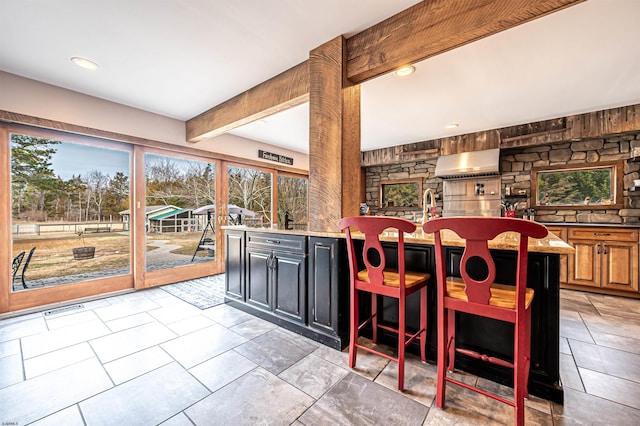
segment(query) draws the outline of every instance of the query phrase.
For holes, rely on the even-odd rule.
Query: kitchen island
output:
[[[345,237],[343,233],[291,231],[224,226],[226,246],[226,277],[225,302],[245,311],[337,349],[343,349],[348,342],[349,279]],[[530,393],[562,404],[563,392],[559,372],[559,256],[574,251],[571,247],[553,234],[543,239],[529,239],[528,286],[534,289],[535,296],[532,308],[532,355],[529,385]],[[512,356],[513,325],[498,321],[458,314],[458,345],[508,359]],[[432,283],[429,287],[429,357],[433,362],[436,351],[436,298],[433,235],[419,231],[405,235],[405,244],[407,268],[432,273]],[[515,282],[515,261],[518,236],[507,232],[491,242],[490,247],[498,272],[496,280],[506,284]],[[511,385],[512,377],[510,370],[491,365],[457,354],[456,367],[500,383]],[[449,272],[459,276],[459,261],[465,244],[453,233],[445,232],[443,238]],[[391,324],[397,323],[397,304],[395,300],[382,297],[380,321]],[[407,303],[407,327],[417,328],[419,302],[412,294]],[[382,235],[384,249],[391,268],[396,254],[395,234]],[[367,315],[369,307],[366,296],[360,300],[362,316]],[[393,344],[394,336],[383,334],[380,341]]]

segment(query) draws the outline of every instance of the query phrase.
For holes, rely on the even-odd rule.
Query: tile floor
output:
[[[379,425],[512,424],[513,409],[455,386],[448,387],[447,407],[443,410],[434,407],[435,366],[422,364],[412,356],[407,363],[406,393],[396,392],[396,364],[368,354],[360,354],[356,370],[347,369],[347,354],[320,345],[223,304],[203,311],[158,288],[84,303],[84,308],[48,316],[39,313],[0,320],[0,420],[3,425],[232,425],[253,424],[314,425]],[[633,425],[640,424],[640,301],[563,290],[561,320],[561,364],[566,403],[562,406],[534,397],[527,401],[527,425],[590,424]],[[462,378],[489,388],[501,388],[493,383],[467,375]]]

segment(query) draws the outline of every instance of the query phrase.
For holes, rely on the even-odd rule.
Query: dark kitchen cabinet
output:
[[[245,250],[244,243],[245,233],[242,231],[233,231],[227,230],[225,234],[225,246],[226,250],[225,263],[225,289],[226,297],[232,298],[237,300],[244,301],[244,263]]]
[[[246,253],[246,302],[251,305],[269,311],[271,310],[270,291],[271,284],[270,275],[271,252],[266,250],[259,249],[247,248]]]
[[[341,238],[312,237],[276,232],[272,233],[247,230],[225,230],[231,251],[227,252],[228,256],[234,256],[233,260],[227,259],[227,274],[229,282],[225,298],[226,303],[331,347],[340,350],[348,344],[349,279],[345,239]],[[242,297],[238,297],[238,289],[242,289]],[[236,238],[239,232],[244,238]]]
[[[306,261],[306,257],[305,253],[299,254],[273,251],[273,257],[271,275],[273,286],[273,304],[272,308],[276,315],[303,323],[305,322],[306,314],[305,307]]]
[[[307,285],[307,310],[308,326],[318,333],[319,340],[326,344],[340,349],[348,344],[346,337],[348,333],[349,295],[349,277],[348,265],[344,261],[347,257],[345,239],[314,237],[309,237],[309,265]]]
[[[306,237],[302,236],[255,233],[248,232],[247,236],[246,263],[246,303],[257,308],[270,312],[284,319],[304,323],[306,315],[305,293],[306,277]]]

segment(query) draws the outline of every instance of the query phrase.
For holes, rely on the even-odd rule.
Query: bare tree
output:
[[[228,171],[229,189],[229,202],[256,212],[262,217],[262,222],[271,223],[271,194],[272,174],[263,171],[252,169],[233,167],[229,167]]]

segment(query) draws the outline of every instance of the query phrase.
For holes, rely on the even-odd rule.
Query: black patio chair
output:
[[[22,268],[22,273],[18,275],[17,276],[14,272],[14,280],[19,277],[21,281],[23,288],[26,289],[28,288],[25,282],[25,275],[33,255],[36,249],[35,245],[29,252]]]
[[[23,259],[25,255],[25,251],[23,251],[13,258],[12,265],[12,282],[16,280],[16,275],[19,269]]]

